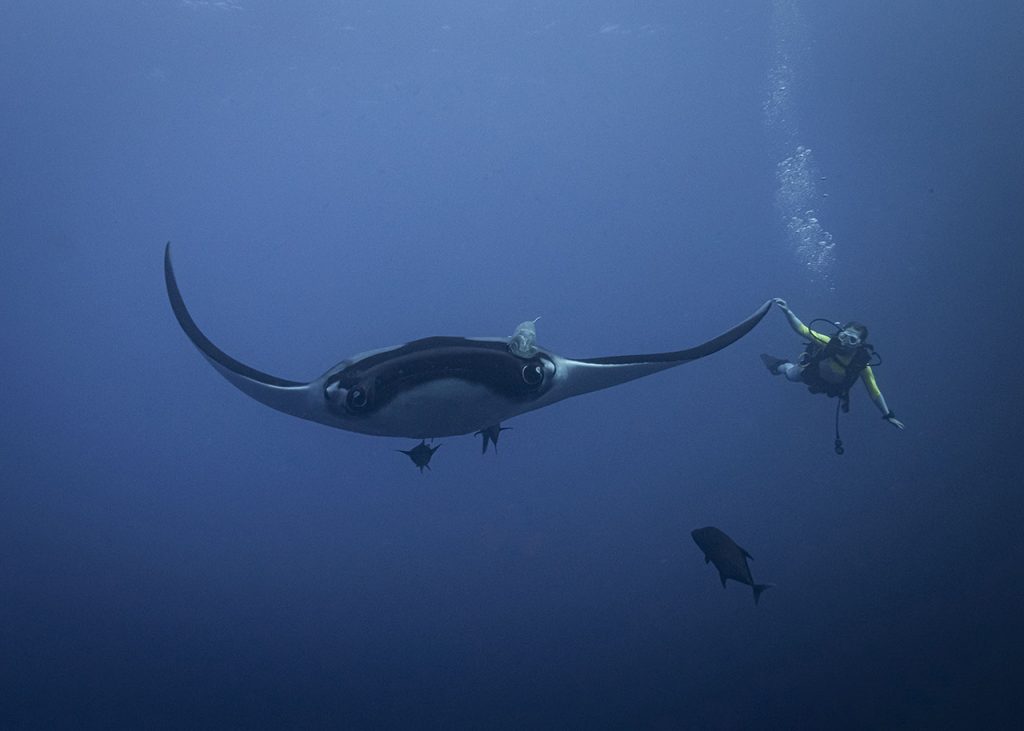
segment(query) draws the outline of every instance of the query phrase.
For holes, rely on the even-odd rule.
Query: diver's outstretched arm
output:
[[[809,337],[809,329],[795,314],[788,306],[785,300],[780,298],[774,298],[773,301],[784,313],[791,327],[796,333],[802,337]]]
[[[884,420],[902,430],[906,427],[903,422],[895,418],[894,412],[890,410],[883,395],[878,387],[871,367],[867,366],[862,372],[862,379],[866,387],[873,402],[882,414]]]
[[[888,409],[883,395],[879,394],[879,398],[874,402],[883,413],[883,419],[899,429],[902,430],[906,427],[903,422],[896,418],[894,412]]]

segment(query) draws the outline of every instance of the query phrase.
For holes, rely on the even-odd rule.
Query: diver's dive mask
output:
[[[840,344],[841,345],[846,348],[854,348],[859,347],[862,343],[862,339],[860,333],[855,330],[849,329],[844,329],[838,333],[837,338]]]

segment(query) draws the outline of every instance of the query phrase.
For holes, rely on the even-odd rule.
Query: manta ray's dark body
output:
[[[768,301],[742,323],[698,346],[673,352],[580,359],[565,358],[542,348],[531,348],[528,357],[511,351],[508,338],[430,337],[394,347],[361,354],[342,362],[311,382],[298,382],[275,377],[243,364],[220,350],[201,332],[185,306],[174,276],[169,243],[165,250],[164,265],[167,292],[177,320],[190,339],[216,370],[245,394],[281,412],[341,429],[373,435],[419,439],[471,434],[519,415],[576,396],[621,384],[713,354],[744,336],[764,317],[772,302]]]

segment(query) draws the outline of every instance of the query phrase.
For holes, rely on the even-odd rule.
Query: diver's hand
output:
[[[884,420],[901,430],[905,429],[905,426],[903,422],[899,420],[890,412],[890,413],[884,416]]]
[[[779,307],[784,311],[788,312],[789,310],[787,303],[784,299],[776,297],[772,299],[773,303]]]

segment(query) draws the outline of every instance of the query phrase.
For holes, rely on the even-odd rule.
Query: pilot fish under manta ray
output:
[[[769,300],[743,322],[700,345],[676,352],[570,359],[536,346],[531,322],[524,323],[512,338],[429,337],[398,346],[364,353],[345,360],[310,382],[292,381],[269,375],[244,364],[221,351],[199,329],[187,309],[176,282],[169,243],[165,247],[164,268],[166,287],[173,311],[182,329],[215,369],[239,390],[265,405],[288,414],[344,430],[378,436],[424,439],[470,434],[493,427],[517,415],[554,404],[565,399],[614,386],[711,355],[742,338],[764,317],[773,302]]]

